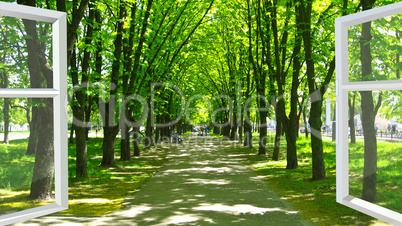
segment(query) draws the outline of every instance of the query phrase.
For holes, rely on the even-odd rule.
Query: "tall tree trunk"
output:
[[[348,100],[349,110],[350,114],[349,119],[350,135],[351,139],[351,144],[355,144],[356,143],[355,126],[354,120],[355,112],[355,100],[356,96],[357,95],[353,94],[353,102],[352,102],[349,97]]]
[[[9,144],[9,121],[10,123],[9,115],[10,103],[10,99],[8,98],[4,98],[3,112],[4,124],[4,136],[3,143],[5,144]],[[3,67],[1,68],[0,87],[4,89],[7,89],[9,84],[7,71],[3,65],[5,65],[6,58],[6,54],[4,51],[4,54],[2,58],[0,63],[1,63]],[[3,36],[3,38],[2,42],[4,43],[8,43],[8,38],[7,36]]]
[[[10,103],[10,99],[8,98],[4,98],[3,117],[4,115],[4,138],[3,143],[5,144],[9,144],[9,124],[10,120],[9,115]]]
[[[76,176],[77,178],[82,177],[87,177],[88,173],[87,168],[87,154],[86,127],[77,126],[75,127],[76,139]]]
[[[231,124],[230,122],[231,127],[231,131],[230,138],[231,140],[235,140],[238,139],[237,134],[238,125],[237,124],[237,117],[235,112],[232,106],[231,113]],[[235,103],[234,105],[236,105]]]
[[[103,151],[103,155],[102,159],[101,166],[115,166],[115,142],[118,129],[116,129],[116,127],[113,127],[107,126],[103,128],[104,130],[104,134]]]
[[[70,132],[69,143],[72,144],[74,143],[74,132],[75,128],[74,123],[72,123]]]
[[[295,126],[294,121],[292,121],[288,120],[286,132],[287,152],[286,158],[287,160],[287,164],[286,169],[294,169],[298,168],[297,155],[296,145],[297,129]]]
[[[275,133],[274,146],[272,160],[277,161],[279,161],[280,155],[280,147],[282,134],[283,128],[282,123],[278,117],[278,113],[276,119],[276,129]]]
[[[154,122],[153,124],[154,118],[153,109],[150,107],[148,109],[148,114],[146,126],[146,140],[145,147],[148,148],[152,146],[154,146]],[[151,103],[149,102],[150,105],[149,106],[151,106]]]
[[[243,136],[244,120],[243,122],[244,118],[244,116],[242,113],[240,116],[239,124],[239,128],[238,132],[239,142],[240,144],[243,143]]]
[[[39,112],[38,108],[33,106],[32,109],[32,119],[30,123],[30,132],[29,137],[27,150],[26,155],[31,155],[36,153],[38,141],[39,125],[39,117],[40,117],[38,112]]]
[[[321,180],[326,178],[325,173],[324,158],[321,131],[322,122],[321,119],[323,96],[326,90],[325,86],[328,84],[333,74],[335,62],[334,60],[331,61],[329,69],[321,88],[318,88],[316,83],[315,64],[313,56],[312,36],[311,28],[312,6],[312,1],[308,1],[306,6],[302,0],[302,4],[299,7],[303,22],[303,38],[307,68],[306,69],[309,93],[311,100],[311,104],[309,124],[310,124],[312,134],[311,136],[312,158],[312,180]]]
[[[321,119],[322,101],[312,101],[311,106],[309,123],[311,127],[312,134],[311,136],[312,158],[313,169],[312,170],[312,180],[320,180],[325,179],[325,170],[323,150],[321,131],[322,122]]]
[[[101,166],[115,166],[115,152],[114,148],[116,136],[119,131],[119,122],[115,123],[116,109],[116,101],[119,85],[119,80],[122,51],[123,45],[122,41],[123,37],[123,26],[125,15],[125,6],[121,4],[118,11],[119,19],[117,25],[117,32],[116,37],[113,43],[115,48],[113,53],[114,59],[112,63],[111,79],[110,86],[110,96],[108,102],[106,103],[102,100],[100,104],[100,110],[104,124],[104,129],[103,156]]]
[[[103,145],[103,154],[101,166],[115,166],[115,143],[116,135],[118,134],[119,128],[115,123],[115,105],[116,101],[114,95],[111,95],[107,104],[102,100],[100,100],[99,108],[103,121],[103,130],[104,134]]]
[[[305,137],[308,138],[309,136],[309,130],[307,121],[306,106],[304,106],[303,109],[303,122],[305,126]]]
[[[377,163],[377,142],[374,124],[375,118],[375,113],[373,99],[371,91],[360,91],[361,97],[362,120],[364,139],[364,167],[363,182],[362,199],[373,203],[377,201]],[[371,48],[370,40],[372,39],[371,32],[371,22],[362,23],[362,34],[360,40],[360,44],[361,56],[360,56],[362,67],[362,78],[371,74],[372,74],[371,63],[372,59],[370,46]],[[366,1],[368,0],[362,0],[361,3],[364,10],[370,9],[376,0]]]
[[[296,143],[298,131],[298,124],[299,118],[297,114],[298,101],[299,77],[301,66],[299,55],[301,51],[301,43],[302,39],[301,32],[301,15],[297,14],[298,8],[300,6],[295,6],[296,16],[296,25],[295,40],[295,44],[293,52],[293,66],[292,81],[291,94],[290,107],[291,107],[289,115],[285,122],[285,128],[287,144],[287,169],[293,169],[298,168],[297,156]],[[284,109],[282,109],[282,110],[285,115]],[[286,117],[286,115],[283,116]]]
[[[130,150],[130,135],[129,131],[130,127],[129,127],[123,122],[121,122],[122,126],[121,133],[121,156],[120,160],[125,161],[127,161],[131,159]]]
[[[38,136],[38,143],[36,152],[34,169],[31,186],[30,198],[35,199],[50,199],[52,195],[54,163],[54,150],[53,99],[49,98],[41,98],[40,102],[44,103],[44,106],[38,107],[39,125],[40,136]],[[30,39],[26,39],[28,54],[28,65],[30,76],[31,88],[42,88],[44,79],[45,79],[47,86],[44,88],[53,88],[53,71],[48,67],[48,63],[44,51],[41,47],[37,34],[36,21],[27,20],[23,20],[24,26],[28,36],[30,36]],[[27,2],[17,1],[20,3],[25,3],[31,6],[35,6],[35,1],[31,0]]]
[[[38,144],[36,152],[34,169],[33,174],[31,186],[30,198],[40,200],[50,200],[52,197],[52,190],[54,167],[54,155],[53,112],[53,100],[48,98],[41,101],[47,105],[39,108],[40,115],[39,130],[41,134],[38,139]]]
[[[260,113],[260,124],[259,131],[260,129],[259,143],[259,147],[258,154],[261,155],[265,155],[266,153],[267,134],[267,122],[266,117],[267,119],[267,113],[265,110],[261,110]],[[266,108],[267,105],[265,101],[260,101],[260,108]]]
[[[250,119],[250,112],[248,111],[245,112],[244,127],[244,146],[250,148],[254,147],[253,146],[252,141],[252,127]]]
[[[86,132],[86,126],[84,126],[85,118],[85,112],[84,108],[85,106],[86,96],[85,91],[80,90],[76,89],[78,90],[74,90],[75,93],[73,97],[79,104],[72,105],[73,115],[73,123],[76,136],[76,177],[87,177],[87,155]],[[71,76],[72,77],[73,85],[78,86],[78,74],[77,59],[77,55],[75,49],[74,49],[70,58]],[[85,84],[83,88],[86,88]],[[86,81],[82,81],[83,83]]]

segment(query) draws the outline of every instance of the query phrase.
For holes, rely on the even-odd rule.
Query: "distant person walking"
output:
[[[389,123],[387,129],[388,130],[388,134],[392,133],[391,132],[391,125]]]
[[[202,137],[205,129],[204,126],[201,126],[201,135]]]
[[[392,125],[392,130],[391,137],[392,139],[393,135],[395,135],[396,131],[396,125],[394,125],[396,124]]]

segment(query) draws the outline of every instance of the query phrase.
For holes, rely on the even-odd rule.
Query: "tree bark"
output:
[[[302,42],[301,31],[302,29],[300,25],[302,21],[301,20],[301,15],[297,14],[298,8],[300,6],[295,6],[296,18],[296,22],[295,43],[293,53],[293,63],[292,84],[291,91],[290,110],[289,117],[285,119],[285,129],[287,144],[287,169],[293,169],[298,168],[297,156],[296,143],[298,132],[298,124],[299,118],[297,113],[298,101],[298,90],[300,82],[299,81],[299,76],[301,68],[301,64],[300,60],[299,55],[301,51],[301,40]],[[287,117],[283,108],[282,110],[285,118]]]
[[[320,180],[325,179],[325,170],[323,150],[321,131],[322,122],[321,119],[322,101],[312,101],[311,106],[309,123],[311,128],[312,133],[311,137],[312,157],[312,165],[313,163],[312,172],[312,180]]]
[[[252,141],[252,127],[250,119],[250,113],[249,111],[245,111],[244,128],[244,144],[243,146],[250,148],[254,147],[253,146]],[[244,108],[246,109],[249,107],[247,106]]]
[[[374,124],[376,114],[374,107],[373,99],[371,91],[360,91],[361,97],[362,122],[364,138],[364,165],[363,182],[362,199],[373,203],[377,201],[377,188],[376,190],[377,182],[377,143]],[[360,43],[362,71],[362,80],[364,80],[365,76],[372,74],[371,64],[372,60],[370,47],[371,47],[370,41],[372,37],[371,34],[371,21],[362,24],[362,34],[360,39]],[[366,1],[368,0],[362,0],[361,3],[364,10],[370,9],[376,0]]]
[[[334,60],[331,61],[325,79],[320,88],[318,88],[316,83],[315,64],[313,56],[312,34],[311,29],[312,5],[312,1],[308,1],[306,6],[302,0],[299,9],[302,16],[303,26],[303,38],[305,57],[307,66],[306,70],[309,93],[311,100],[311,106],[309,123],[311,128],[312,166],[312,180],[321,180],[326,178],[325,173],[324,158],[322,141],[321,130],[322,123],[321,118],[322,105],[323,101],[323,96],[326,90],[326,88],[333,75],[335,64]]]
[[[104,130],[103,155],[102,159],[101,166],[115,166],[115,143],[116,137],[118,130],[116,127],[107,126],[103,128]]]
[[[10,103],[10,99],[8,98],[4,98],[3,117],[4,115],[4,138],[3,143],[5,144],[9,144],[9,124],[10,120],[9,115]],[[7,80],[9,79],[7,78],[6,78]]]
[[[130,148],[130,135],[129,130],[130,128],[123,122],[122,121],[121,138],[121,155],[120,160],[123,161],[128,161],[131,159]]]
[[[147,116],[146,132],[146,140],[145,147],[147,148],[151,148],[149,147],[154,146],[154,122],[153,124],[154,118],[153,109],[151,108],[151,104],[149,100],[148,117]]]
[[[280,155],[280,147],[283,128],[282,123],[278,117],[277,115],[276,122],[276,128],[275,133],[274,146],[272,160],[277,161],[279,161]]]
[[[117,96],[120,85],[119,79],[123,44],[122,42],[123,38],[123,25],[126,12],[125,11],[125,6],[121,3],[118,13],[119,19],[117,23],[117,32],[116,37],[113,43],[114,45],[114,49],[113,53],[114,59],[112,63],[112,70],[110,76],[111,79],[110,84],[110,92],[109,99],[106,103],[104,100],[100,100],[100,112],[102,116],[104,128],[103,156],[101,166],[115,166],[115,152],[114,148],[116,136],[119,131],[119,122],[115,122]]]
[[[356,96],[357,95],[353,94],[353,102],[352,102],[349,97],[348,100],[349,110],[350,114],[349,119],[350,135],[351,139],[351,144],[355,144],[356,143],[355,126],[354,120],[355,112],[355,100]]]
[[[74,132],[75,128],[74,127],[74,123],[72,123],[70,132],[69,143],[72,144],[74,143]]]
[[[35,162],[32,181],[31,186],[30,198],[40,200],[50,200],[52,197],[52,190],[54,167],[54,151],[53,120],[53,100],[48,98],[49,99],[43,99],[43,102],[47,105],[39,108],[40,116],[39,131],[41,131],[41,136],[39,136],[39,140],[36,153]]]
[[[304,105],[303,110],[303,120],[305,127],[305,137],[308,138],[309,136],[309,130],[307,121],[306,108]]]
[[[40,117],[38,108],[33,106],[32,107],[32,119],[29,125],[30,125],[30,132],[29,137],[27,150],[26,155],[31,155],[36,153],[38,141],[38,132],[40,131],[39,128],[39,117]]]
[[[46,200],[52,198],[52,190],[54,166],[54,154],[53,111],[53,100],[50,98],[41,98],[40,101],[46,105],[38,107],[39,123],[39,130],[41,134],[38,138],[38,143],[36,152],[34,169],[31,186],[30,198],[33,199]],[[42,88],[43,83],[45,77],[47,86],[44,88],[53,88],[53,72],[48,66],[47,60],[45,54],[42,49],[37,35],[36,22],[37,21],[23,20],[24,26],[27,33],[31,38],[26,40],[28,53],[28,66],[30,74],[31,88]],[[28,1],[18,1],[19,4],[23,3],[31,6],[35,6],[35,0],[30,0]]]
[[[238,139],[237,134],[238,125],[237,124],[237,117],[233,107],[231,109],[231,123],[230,121],[231,127],[231,131],[230,138],[231,140],[235,140]],[[235,103],[234,106],[236,105]]]

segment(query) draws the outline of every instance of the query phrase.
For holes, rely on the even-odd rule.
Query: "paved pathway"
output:
[[[233,143],[204,137],[188,138],[185,143],[174,148],[167,162],[154,177],[149,180],[133,197],[126,200],[125,208],[107,215],[101,218],[78,218],[49,216],[29,221],[33,224],[61,224],[72,225],[73,222],[78,225],[221,225],[310,225],[310,223],[300,219],[298,212],[293,210],[282,200],[277,197],[266,185],[258,175],[242,163],[242,157],[238,155],[231,155],[229,151]]]

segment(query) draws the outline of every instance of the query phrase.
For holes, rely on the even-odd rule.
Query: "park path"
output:
[[[126,199],[124,204],[125,208],[100,218],[81,218],[48,216],[29,221],[30,225],[61,224],[74,225],[191,225],[310,225],[310,223],[301,219],[300,214],[272,192],[264,181],[244,163],[241,155],[230,154],[229,150],[235,144],[231,142],[208,137],[188,137],[185,142],[174,147],[168,156],[168,160],[155,176],[148,180],[134,196]]]

